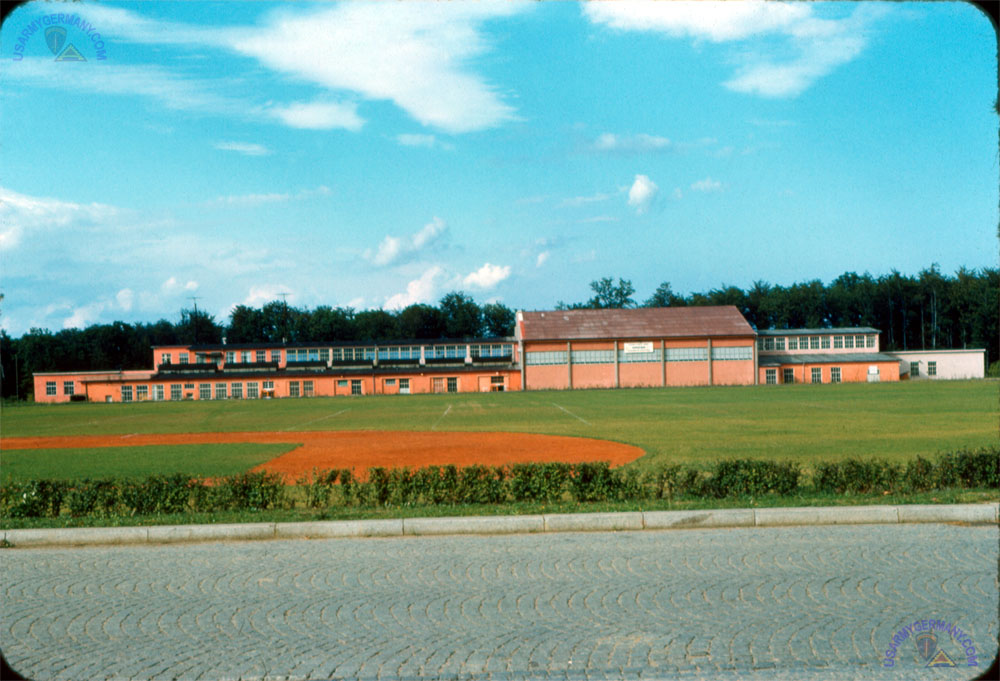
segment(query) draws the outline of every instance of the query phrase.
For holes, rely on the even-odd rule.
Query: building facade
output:
[[[763,384],[867,382],[899,381],[899,362],[894,357],[879,351],[879,333],[877,329],[867,327],[848,328],[772,330],[758,331],[756,339],[759,356],[758,381]]]
[[[883,353],[877,328],[754,330],[735,306],[697,307],[539,311],[518,311],[514,337],[423,341],[268,344],[227,344],[154,347],[150,371],[35,373],[35,401],[51,403],[75,401],[112,402],[329,397],[372,395],[678,386],[770,385],[897,381],[901,378],[975,378],[984,376],[984,350]]]
[[[984,378],[986,369],[986,349],[962,349],[958,350],[903,351],[888,353],[899,360],[899,370],[902,378],[913,380],[950,380]]]

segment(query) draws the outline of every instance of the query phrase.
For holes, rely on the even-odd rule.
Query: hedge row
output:
[[[152,476],[143,481],[85,480],[70,482],[38,480],[0,485],[0,514],[11,518],[72,515],[122,516],[228,510],[250,511],[301,505],[317,510],[337,506],[390,507],[453,504],[494,504],[510,502],[550,502],[567,498],[580,502],[603,501],[633,501],[687,497],[757,497],[768,494],[787,495],[808,491],[838,494],[913,492],[950,488],[1000,488],[1000,446],[972,451],[964,450],[942,455],[934,462],[919,456],[904,466],[880,460],[849,459],[838,463],[820,463],[814,468],[810,487],[803,483],[805,476],[798,464],[753,460],[725,460],[714,463],[709,471],[682,465],[669,465],[643,472],[628,468],[611,468],[607,462],[515,464],[501,467],[473,466],[433,466],[417,469],[369,468],[367,481],[360,481],[347,469],[316,471],[300,479],[295,487],[285,486],[278,474],[247,473],[209,481],[182,475]]]

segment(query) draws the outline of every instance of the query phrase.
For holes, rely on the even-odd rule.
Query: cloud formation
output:
[[[435,265],[426,270],[419,278],[408,282],[405,292],[395,294],[386,299],[385,309],[398,310],[417,303],[428,303],[435,299],[438,285],[437,280],[444,275],[443,268]]]
[[[30,236],[57,228],[67,228],[78,229],[97,224],[117,216],[121,212],[116,207],[100,203],[80,204],[51,198],[28,196],[0,186],[0,251],[12,250],[20,245],[25,236]]]
[[[695,182],[690,185],[690,188],[694,191],[708,193],[718,191],[722,189],[722,183],[709,177]]]
[[[776,36],[784,41],[772,55],[746,48],[734,56],[737,66],[734,76],[722,84],[730,90],[766,97],[795,97],[817,80],[860,55],[866,46],[865,27],[887,10],[883,7],[859,4],[850,16],[842,19],[817,18],[810,3],[759,2],[755,0],[732,2],[689,1],[649,2],[641,0],[623,0],[618,2],[588,2],[581,6],[584,16],[593,23],[622,31],[638,31],[659,33],[671,38],[684,38],[715,43],[745,42],[753,39]]]
[[[511,270],[511,266],[503,266],[493,265],[487,262],[482,267],[466,276],[463,280],[463,285],[484,289],[488,289],[492,288],[502,281],[510,276]]]
[[[671,148],[671,141],[667,138],[659,136],[645,134],[627,135],[618,135],[611,133],[603,133],[592,143],[591,148],[596,151],[603,152],[632,153],[638,153],[656,151],[663,151]]]
[[[357,113],[357,105],[352,102],[339,102],[317,101],[313,102],[296,102],[288,105],[271,107],[268,111],[271,116],[280,120],[286,125],[294,128],[316,130],[325,130],[340,128],[355,132],[359,131],[363,127],[364,122]]]
[[[637,213],[641,214],[647,211],[658,193],[658,187],[647,175],[637,174],[628,192],[628,205],[636,209]]]
[[[435,216],[431,221],[410,237],[401,237],[386,235],[374,253],[369,250],[365,252],[365,257],[375,265],[384,266],[391,264],[406,256],[414,254],[435,242],[447,231],[446,222]]]

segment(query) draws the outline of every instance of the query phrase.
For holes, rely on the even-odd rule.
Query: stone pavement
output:
[[[985,668],[996,654],[998,631],[998,526],[917,524],[705,529],[661,531],[300,540],[63,548],[20,548],[1,551],[0,641],[11,666],[33,679],[470,679],[835,679],[969,679]],[[957,666],[929,669],[918,653],[915,630],[923,620],[939,621],[934,647]],[[972,643],[979,668],[967,666]],[[888,650],[894,667],[884,668]]]

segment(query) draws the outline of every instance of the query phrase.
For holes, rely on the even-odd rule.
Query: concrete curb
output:
[[[235,540],[420,536],[454,534],[500,535],[517,533],[650,530],[740,527],[773,527],[801,525],[956,523],[979,525],[1000,524],[1000,503],[983,504],[816,507],[565,514],[515,516],[485,516],[240,524],[95,528],[23,529],[2,530],[2,540],[16,547],[61,546],[108,544],[143,544]]]

